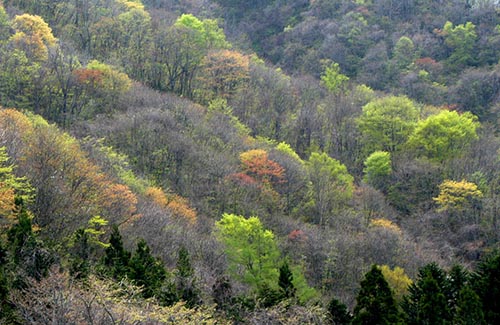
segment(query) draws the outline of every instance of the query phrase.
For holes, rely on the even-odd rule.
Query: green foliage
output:
[[[141,287],[144,298],[149,298],[154,296],[161,288],[166,278],[167,274],[162,262],[151,255],[149,246],[142,238],[137,244],[136,250],[130,259],[129,264],[129,272],[128,274],[135,284]]]
[[[218,25],[217,21],[212,19],[207,19],[201,20],[191,14],[182,14],[175,23],[175,26],[181,26],[192,30],[196,32],[195,37],[192,41],[196,42],[200,46],[207,49],[219,49],[230,48],[231,44],[227,42],[223,31]]]
[[[446,44],[450,50],[451,53],[446,61],[451,70],[456,71],[465,66],[474,64],[476,60],[474,56],[476,46],[477,34],[475,29],[475,25],[471,22],[454,26],[450,21],[447,21],[444,26],[442,32]]]
[[[372,100],[363,107],[362,115],[357,120],[359,128],[362,134],[365,153],[373,152],[379,150],[391,152],[399,151],[412,133],[419,117],[419,110],[411,100],[406,97],[396,96],[390,96]]]
[[[414,43],[410,38],[406,36],[402,36],[396,43],[394,47],[392,60],[394,61],[395,65],[398,70],[405,70],[410,68],[416,58],[415,47]]]
[[[484,313],[483,314],[482,304],[478,295],[468,286],[464,286],[460,292],[459,292],[455,315],[453,320],[453,324],[462,325],[481,325],[485,324]]]
[[[361,288],[356,299],[357,303],[354,309],[352,324],[396,324],[399,318],[397,306],[395,302],[388,284],[379,268],[375,265],[373,265],[370,271],[366,273],[365,277],[361,282]]]
[[[330,301],[328,305],[328,316],[334,325],[346,325],[351,323],[352,319],[352,317],[347,308],[346,305],[334,297]]]
[[[409,324],[440,324],[450,322],[452,318],[451,310],[448,302],[450,297],[449,284],[446,277],[446,273],[438,266],[433,262],[420,269],[417,280],[409,287],[409,295],[405,297],[401,307],[405,313],[405,321]]]
[[[197,305],[201,304],[200,292],[196,285],[196,280],[194,274],[194,270],[191,264],[189,254],[185,247],[181,247],[178,252],[178,257],[175,276],[176,276],[177,295],[180,300],[185,301],[188,308],[192,308]]]
[[[32,197],[33,190],[25,178],[17,177],[14,173],[15,166],[8,164],[9,160],[5,147],[0,147],[0,217],[5,218],[8,220],[13,218],[16,202],[16,198],[26,204],[30,203],[32,201],[33,195]]]
[[[337,94],[343,91],[347,82],[350,78],[340,72],[340,68],[338,63],[333,62],[330,66],[326,67],[325,71],[321,76],[321,80],[324,86],[333,94]]]
[[[111,235],[110,233],[109,245],[105,251],[105,255],[103,259],[103,263],[106,268],[105,272],[110,275],[116,279],[120,279],[127,275],[129,271],[129,266],[131,254],[125,250],[120,232],[117,225],[113,225]]]
[[[426,120],[419,121],[408,141],[409,146],[414,149],[418,153],[434,161],[440,162],[463,155],[474,139],[478,139],[477,130],[480,125],[475,116],[468,112],[461,114],[455,111],[442,110],[439,114],[429,116]]]
[[[13,257],[13,262],[17,267],[18,271],[14,286],[20,287],[24,285],[28,276],[39,280],[47,275],[50,267],[55,261],[54,256],[45,246],[45,244],[41,241],[33,230],[32,217],[21,204],[17,213],[17,221],[7,232],[8,243]]]
[[[476,272],[473,276],[472,283],[472,287],[479,297],[483,307],[484,318],[488,324],[498,324],[500,321],[500,251],[495,251],[484,258],[477,267]]]
[[[295,288],[293,283],[294,279],[293,274],[289,266],[287,261],[285,260],[282,265],[279,269],[279,275],[278,284],[281,290],[284,297],[285,298],[292,298],[295,296],[296,292],[296,288]]]
[[[229,270],[234,277],[245,283],[250,285],[253,289],[257,290],[265,285],[275,289],[278,282],[279,273],[277,265],[280,254],[272,232],[264,229],[260,221],[257,217],[251,217],[247,219],[242,216],[231,214],[224,214],[220,220],[216,222],[217,234],[218,238],[225,246],[225,250],[229,263]]]
[[[347,204],[351,197],[354,189],[353,182],[353,177],[349,174],[345,165],[330,157],[325,153],[321,153],[313,152],[306,164],[310,179],[312,183],[313,197],[315,202],[317,218],[317,223],[323,225],[336,209],[340,208]]]
[[[371,154],[364,162],[365,167],[363,171],[364,171],[364,181],[373,186],[379,189],[384,189],[384,186],[387,182],[387,177],[391,174],[392,170],[391,161],[391,156],[389,152],[381,151],[376,151]]]
[[[7,40],[10,36],[10,20],[8,15],[4,8],[0,3],[0,43],[1,43]]]

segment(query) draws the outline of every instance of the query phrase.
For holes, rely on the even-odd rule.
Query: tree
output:
[[[370,271],[365,274],[365,278],[361,282],[361,289],[357,296],[356,301],[357,303],[354,310],[352,324],[396,324],[399,318],[397,307],[388,284],[379,268],[375,265],[373,265]]]
[[[415,47],[412,39],[406,36],[402,36],[396,43],[394,47],[392,59],[396,68],[400,71],[404,71],[410,68],[416,58]]]
[[[439,211],[460,212],[465,211],[473,207],[475,202],[482,197],[482,193],[475,184],[464,180],[460,181],[445,180],[444,182],[439,185],[439,195],[432,199],[440,206]]]
[[[196,280],[194,274],[194,270],[191,264],[189,254],[185,247],[181,247],[178,252],[178,258],[176,268],[176,283],[177,295],[180,300],[185,301],[188,308],[193,308],[201,303],[200,294],[199,290],[196,286]]]
[[[351,315],[347,309],[346,305],[341,302],[337,299],[336,298],[332,298],[329,303],[328,306],[328,315],[330,319],[334,325],[345,325],[350,324],[352,320],[352,316]]]
[[[423,155],[433,161],[442,162],[462,155],[474,140],[478,138],[477,130],[480,125],[475,116],[468,112],[461,114],[455,111],[444,110],[437,114],[429,116],[427,119],[419,121],[410,137],[407,144],[419,154]]]
[[[29,58],[38,61],[44,61],[47,57],[49,47],[55,45],[57,39],[53,36],[51,28],[48,25],[40,16],[25,14],[14,17],[12,25],[16,33],[11,37],[10,41],[18,47],[24,50]]]
[[[229,264],[229,270],[234,277],[247,284],[256,290],[266,285],[270,288],[276,289],[278,281],[279,274],[277,266],[280,253],[274,238],[274,234],[269,230],[265,230],[257,217],[251,217],[247,219],[242,216],[231,214],[224,214],[220,220],[216,222],[217,237],[224,245]]]
[[[198,79],[201,88],[196,91],[200,93],[200,98],[202,102],[208,102],[216,98],[228,99],[235,94],[239,87],[243,86],[245,82],[249,79],[249,57],[238,52],[226,50],[210,51],[204,59]]]
[[[379,267],[384,277],[388,283],[394,295],[394,299],[398,305],[402,301],[404,296],[408,293],[408,287],[412,284],[412,280],[407,276],[403,268],[396,266],[391,270],[389,266],[385,265],[379,266]]]
[[[312,182],[313,196],[315,204],[316,222],[321,225],[324,225],[335,210],[340,208],[345,205],[352,196],[353,190],[353,178],[348,172],[346,166],[342,164],[338,161],[330,157],[325,153],[321,153],[313,152],[306,164],[311,182]]]
[[[420,269],[417,280],[409,286],[409,295],[404,297],[402,308],[405,313],[405,321],[409,324],[440,324],[450,322],[452,317],[451,309],[448,303],[450,296],[446,274],[437,264],[431,263]]]
[[[486,324],[483,311],[483,307],[481,301],[479,297],[469,285],[465,285],[459,293],[457,304],[457,308],[453,320],[453,324],[462,325],[481,325]]]
[[[498,324],[500,321],[500,252],[496,251],[488,255],[480,262],[472,278],[472,287],[479,297],[483,307],[484,317],[488,324]]]
[[[391,153],[400,150],[414,129],[419,117],[419,110],[411,100],[406,97],[394,96],[375,99],[363,106],[362,114],[357,120],[359,128],[362,134],[365,152],[373,152],[379,150],[387,151]]]
[[[158,293],[165,281],[167,274],[162,262],[151,255],[150,249],[144,239],[139,239],[136,250],[129,261],[129,270],[128,274],[135,284],[142,287],[142,294],[146,299],[154,296]]]
[[[449,20],[445,24],[441,33],[444,37],[445,44],[449,49],[449,55],[447,60],[447,64],[452,71],[458,71],[469,65],[473,65],[477,59],[474,56],[476,45],[477,35],[475,29],[475,25],[471,22],[454,26]]]
[[[340,68],[338,63],[333,62],[330,66],[326,68],[324,72],[321,76],[321,80],[324,86],[333,94],[337,94],[343,91],[345,87],[345,85],[350,78],[340,72]]]
[[[285,260],[282,265],[279,269],[279,275],[278,284],[282,293],[284,298],[287,299],[292,298],[295,296],[296,292],[296,288],[295,288],[293,283],[294,279],[293,274],[291,270],[287,261],[288,260]]]
[[[131,254],[125,250],[120,232],[117,225],[113,225],[112,230],[109,241],[109,246],[106,248],[104,257],[103,258],[103,263],[107,268],[107,272],[116,279],[120,279],[124,277],[129,271],[129,266]]]
[[[217,21],[212,19],[208,19],[200,20],[196,17],[191,14],[182,14],[176,21],[174,25],[178,27],[184,27],[195,31],[194,37],[193,41],[201,46],[206,49],[221,49],[230,48],[231,44],[227,42],[225,37],[224,32],[218,25]]]
[[[364,163],[365,167],[363,171],[364,171],[364,181],[378,189],[382,190],[386,189],[387,179],[392,172],[391,160],[391,156],[389,152],[381,151],[375,151],[366,159]]]
[[[4,218],[10,223],[14,222],[16,211],[16,199],[26,204],[30,203],[32,196],[32,189],[26,179],[18,177],[14,174],[14,165],[8,164],[9,158],[6,152],[6,147],[0,147],[0,218]],[[0,224],[4,222],[4,219]]]

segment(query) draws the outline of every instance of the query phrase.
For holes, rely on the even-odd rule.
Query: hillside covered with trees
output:
[[[0,324],[116,324],[499,324],[500,313],[500,4],[495,0],[185,0],[0,0]]]

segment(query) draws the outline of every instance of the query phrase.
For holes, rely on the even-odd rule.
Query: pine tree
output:
[[[446,274],[437,264],[431,263],[420,269],[417,281],[409,287],[409,295],[404,297],[402,308],[405,313],[405,321],[409,324],[439,324],[451,322],[452,314],[448,302],[451,296],[449,287],[449,283],[447,279]]]
[[[128,272],[128,267],[131,254],[124,249],[122,238],[117,225],[113,225],[112,230],[109,241],[109,245],[105,251],[105,255],[103,261],[104,265],[108,267],[107,273],[117,279],[123,278]]]
[[[330,319],[334,325],[341,325],[350,324],[352,317],[350,313],[349,313],[345,304],[344,304],[334,297],[335,298],[332,298],[328,306],[328,311],[329,315],[328,315]]]
[[[384,278],[379,268],[375,265],[373,265],[370,271],[366,273],[365,278],[361,283],[361,288],[356,300],[357,300],[357,304],[354,310],[354,316],[352,324],[368,324],[372,325],[379,324],[392,324],[397,323],[399,317],[397,307],[388,284]]]
[[[492,324],[500,324],[500,250],[486,257],[478,266],[476,272],[473,276],[472,283],[473,288],[479,297],[483,306],[484,316],[487,323]]]
[[[291,270],[290,269],[288,262],[285,260],[279,270],[279,275],[278,284],[283,294],[284,298],[291,298],[295,297],[296,289],[294,286],[293,281],[293,275]]]
[[[187,306],[191,308],[201,303],[199,292],[199,290],[196,286],[196,281],[194,275],[194,270],[191,265],[190,260],[189,253],[185,247],[181,247],[178,252],[178,256],[176,278],[176,284],[178,296],[181,300],[185,301]]]
[[[142,238],[137,244],[136,250],[130,260],[129,267],[129,275],[136,285],[143,287],[142,294],[145,298],[149,298],[155,295],[161,288],[166,278],[167,274],[165,269],[160,260],[151,255],[149,246]]]
[[[482,308],[482,304],[478,295],[472,290],[470,286],[464,286],[459,293],[457,302],[455,316],[454,314],[453,324],[462,325],[481,325],[485,324],[484,315]]]

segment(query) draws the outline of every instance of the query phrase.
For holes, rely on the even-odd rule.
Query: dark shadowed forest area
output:
[[[0,324],[485,324],[500,324],[500,2],[496,0],[0,0]]]

